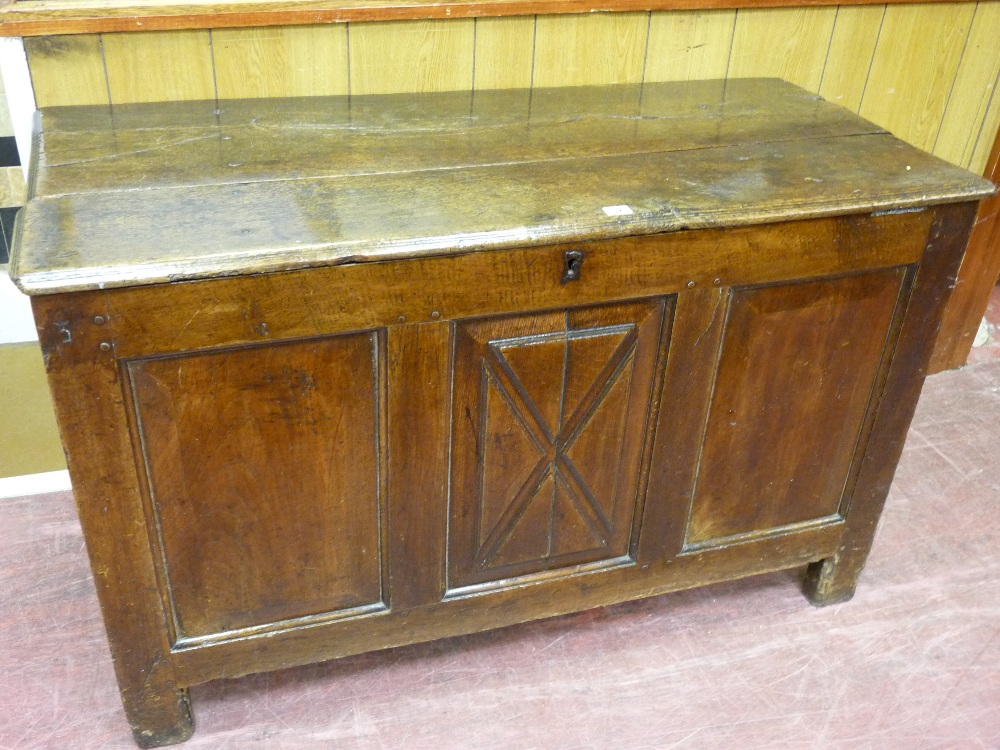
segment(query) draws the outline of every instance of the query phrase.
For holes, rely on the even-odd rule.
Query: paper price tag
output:
[[[609,216],[621,216],[633,214],[632,209],[627,205],[615,205],[613,206],[606,206],[602,208],[604,213]]]

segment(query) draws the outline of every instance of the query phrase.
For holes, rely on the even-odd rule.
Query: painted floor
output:
[[[371,654],[305,668],[209,684],[191,689],[198,730],[185,747],[218,750],[265,748],[525,750],[759,748],[933,750],[1000,747],[1000,359],[933,377],[927,382],[868,566],[853,602],[817,610],[800,597],[794,570],[487,633]],[[0,749],[133,748],[131,735],[123,717],[71,494],[65,493],[0,501]]]
[[[988,336],[985,342],[980,347],[973,347],[967,360],[967,364],[976,364],[1000,358],[1000,286],[996,286],[991,294],[984,317]]]

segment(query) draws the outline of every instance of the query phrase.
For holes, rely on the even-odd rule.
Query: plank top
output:
[[[21,214],[11,265],[11,276],[29,295],[437,254],[457,254],[490,249],[907,208],[977,199],[992,193],[993,184],[905,144],[869,122],[792,85],[772,78],[663,84],[403,95],[167,103],[42,109],[34,156],[30,200]]]

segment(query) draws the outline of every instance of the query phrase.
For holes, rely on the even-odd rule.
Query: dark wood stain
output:
[[[893,343],[887,339],[904,276],[902,268],[874,273],[805,283],[734,290],[730,301],[726,335],[716,377],[687,539],[689,544],[721,543],[724,538],[837,515],[847,475],[884,351]]]
[[[1000,280],[1000,190],[981,202],[972,233],[954,284],[954,289],[946,306],[929,370],[931,374],[944,370],[960,367],[965,364],[985,313],[991,292]],[[984,172],[985,177],[1000,187],[1000,132],[997,132]]]
[[[378,430],[380,405],[376,402],[379,353],[374,332],[301,342],[128,362],[157,526],[178,641],[316,614],[382,604]],[[289,498],[310,498],[289,513]]]
[[[521,91],[488,97],[374,97],[350,102],[359,129],[340,138],[347,99],[261,104],[260,134],[246,126],[253,104],[226,105],[216,124],[200,104],[47,113],[35,193],[19,235],[14,274],[30,292],[126,713],[141,746],[183,741],[194,729],[185,688],[200,682],[464,633],[810,563],[806,592],[818,605],[849,598],[862,569],[924,376],[941,313],[986,182],[925,156],[783,83],[755,81],[672,86],[547,92],[526,105]],[[635,213],[613,218],[599,209],[624,203]],[[234,154],[245,151],[231,178],[223,167]]]
[[[666,302],[662,299],[623,305],[581,308],[512,318],[488,318],[456,323],[452,424],[452,486],[449,588],[499,581],[583,563],[629,557],[633,526],[639,519],[637,487],[649,414],[649,404]]]

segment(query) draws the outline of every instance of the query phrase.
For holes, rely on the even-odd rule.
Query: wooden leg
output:
[[[59,295],[39,297],[34,306],[74,491],[126,715],[139,747],[150,748],[181,742],[192,736],[193,722],[186,690],[176,684],[169,659],[168,615],[160,597],[134,456],[125,399],[113,350],[107,348],[110,328],[104,293],[86,293],[71,298]]]
[[[898,337],[884,387],[880,409],[876,414],[864,447],[857,480],[846,502],[845,529],[840,548],[834,556],[812,563],[808,569],[803,592],[814,605],[821,606],[847,601],[853,596],[859,575],[867,559],[922,387],[923,378],[913,378],[912,373],[925,373],[948,292],[929,280],[950,277],[956,273],[977,209],[976,204],[961,204],[940,209],[932,224],[925,251],[908,303],[911,310]]]
[[[165,688],[157,691],[147,688],[134,691],[122,689],[122,699],[127,717],[131,726],[136,743],[142,748],[154,748],[184,742],[192,736],[194,729],[194,722],[187,691],[183,689]]]
[[[803,584],[803,591],[808,600],[815,606],[825,606],[845,602],[851,599],[854,595],[858,578],[862,567],[857,565],[851,566],[845,561],[837,561],[839,557],[835,556],[812,563],[808,566]]]

